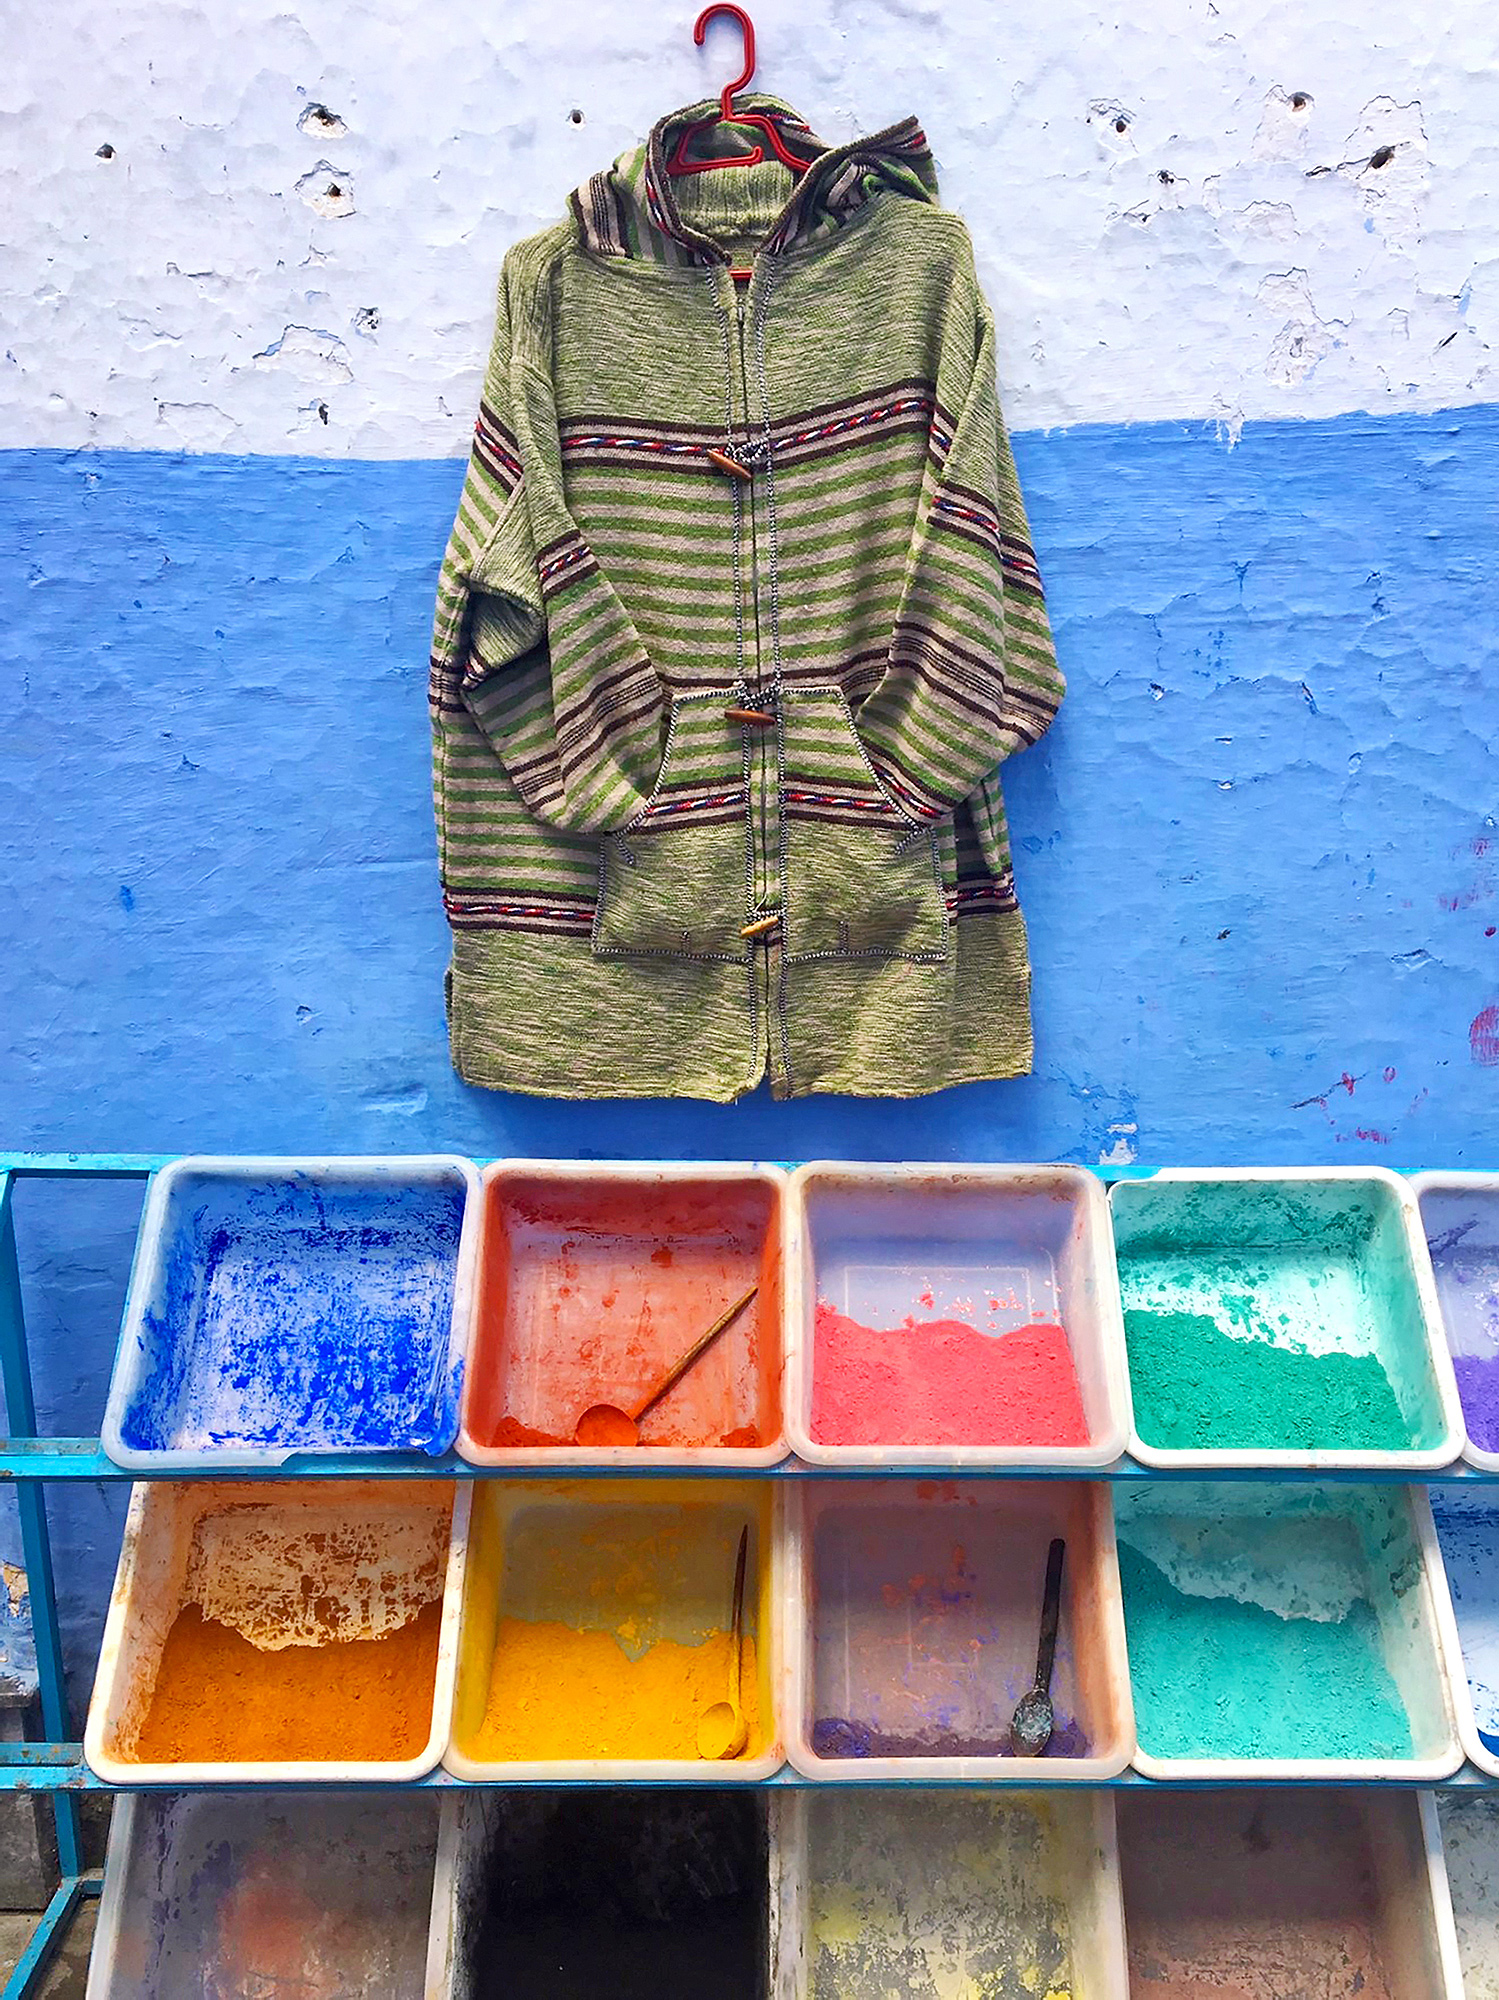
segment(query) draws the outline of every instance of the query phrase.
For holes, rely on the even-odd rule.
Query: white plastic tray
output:
[[[459,1624],[472,1490],[465,1482],[367,1480],[301,1482],[269,1480],[248,1485],[212,1482],[145,1482],[133,1488],[84,1737],[84,1757],[103,1783],[122,1787],[158,1785],[181,1787],[315,1782],[321,1784],[415,1781],[436,1767],[446,1746],[453,1702]],[[414,1758],[373,1761],[142,1763],[129,1750],[149,1708],[163,1648],[182,1601],[195,1528],[206,1516],[249,1504],[340,1507],[363,1519],[412,1510],[452,1509],[429,1738]]]
[[[366,1793],[161,1792],[121,1795],[111,1821],[104,1884],[89,1966],[86,2000],[198,2000],[212,1994],[339,1994],[339,2000],[424,2000],[439,1817],[438,1800],[426,1793],[391,1799]]]
[[[1136,1746],[1109,1488],[1089,1481],[802,1481],[788,1504],[785,1726],[789,1761],[806,1776],[841,1784],[945,1780],[994,1786],[1108,1779],[1126,1769]],[[856,1728],[871,1722],[861,1711],[879,1701],[879,1734],[917,1741],[941,1706],[961,1718],[953,1733],[1004,1739],[1015,1702],[1033,1678],[1048,1543],[1057,1534],[1066,1539],[1060,1635],[1052,1690],[1058,1717],[1075,1719],[1089,1742],[1087,1754],[1029,1758],[991,1754],[825,1754],[816,1741],[817,1710],[850,1700]],[[951,1579],[933,1568],[950,1562],[962,1572]]]
[[[449,1450],[455,1438],[479,1234],[479,1169],[456,1155],[271,1158],[189,1157],[170,1162],[153,1177],[144,1208],[100,1441],[110,1458],[127,1469],[145,1471],[275,1467],[297,1454]],[[448,1212],[456,1194],[463,1205],[456,1245]]]
[[[1447,1485],[1433,1495],[1417,1491],[1413,1499],[1418,1513],[1431,1518],[1438,1550],[1443,1550],[1443,1518],[1460,1534],[1464,1521],[1473,1523],[1472,1538],[1466,1558],[1457,1550],[1443,1554],[1438,1598],[1444,1614],[1441,1621],[1448,1657],[1448,1672],[1460,1739],[1468,1760],[1489,1776],[1499,1778],[1499,1751],[1483,1740],[1474,1693],[1474,1679],[1489,1692],[1485,1707],[1499,1710],[1499,1489],[1478,1487],[1475,1491]]]
[[[1443,1331],[1456,1374],[1461,1356],[1491,1361],[1499,1357],[1499,1175],[1458,1171],[1412,1175],[1409,1184],[1419,1206],[1423,1244],[1430,1261]],[[1464,1458],[1479,1469],[1499,1473],[1499,1449],[1482,1446],[1472,1435],[1463,1409]]]
[[[1149,1749],[1150,1718],[1136,1708],[1141,1739],[1133,1758],[1135,1768],[1148,1778],[1208,1783],[1341,1780],[1433,1783],[1452,1775],[1463,1761],[1449,1662],[1456,1641],[1446,1583],[1429,1508],[1419,1487],[1351,1484],[1316,1488],[1303,1481],[1133,1482],[1115,1496],[1117,1540],[1123,1545],[1142,1520],[1185,1524],[1183,1583],[1199,1583],[1192,1595],[1234,1597],[1233,1577],[1248,1573],[1258,1588],[1285,1601],[1269,1608],[1303,1617],[1312,1589],[1286,1567],[1284,1552],[1271,1541],[1277,1510],[1305,1527],[1304,1547],[1325,1543],[1333,1588],[1346,1586],[1330,1531],[1350,1534],[1367,1573],[1382,1655],[1407,1717],[1413,1749],[1409,1757],[1256,1757],[1157,1754]]]
[[[622,1825],[611,1856],[618,1854],[620,1921],[612,1924],[608,1910],[615,1884],[591,1883],[593,1895],[569,1913],[585,1951],[606,1950],[617,1960],[632,1949],[627,1913],[654,1899],[689,1910],[724,1890],[746,1857],[718,1849],[714,1817],[725,1804],[700,1790],[637,1788],[562,1789],[525,1787],[449,1794],[443,1804],[427,1963],[426,2000],[484,2000],[495,1992],[536,1994],[539,1941],[532,1940],[524,1982],[503,1961],[483,1963],[486,1917],[497,1880],[524,1906],[533,1899],[550,1903],[549,1889],[566,1898],[570,1811],[603,1811]],[[771,1869],[762,1850],[744,1893],[754,1896],[759,1981],[755,1990],[764,1993]],[[769,1796],[740,1788],[727,1803],[753,1817],[762,1844],[773,1832]],[[681,1941],[666,1923],[650,1924],[647,1950],[682,1957]],[[688,1991],[721,1992],[727,1975],[720,1967],[720,1984],[690,1989],[661,1982],[663,2000]],[[589,1870],[599,1868],[600,1831],[596,1823],[590,1834]],[[581,1972],[568,1966],[567,1993],[577,1992]],[[632,1993],[645,1985],[639,1962],[632,1964]],[[699,1939],[692,1954],[699,1957],[709,1948]],[[546,1909],[546,1922],[556,1924],[555,1909]],[[741,2000],[746,1988],[734,1985],[734,2000]]]
[[[767,1467],[788,1455],[782,1408],[787,1282],[794,1260],[788,1176],[779,1167],[747,1164],[502,1160],[483,1172],[482,1242],[457,1450],[474,1465],[554,1467]],[[572,1426],[584,1409],[603,1400],[627,1408],[753,1283],[760,1294],[644,1420],[638,1447],[585,1447],[572,1441]],[[501,1415],[562,1441],[553,1443],[495,1442]],[[756,1445],[689,1441],[694,1435],[729,1434],[751,1422],[765,1441]]]
[[[1200,1967],[1204,1990],[1221,1982],[1234,1993],[1283,1996],[1358,1992],[1356,1967],[1339,1962],[1336,1969],[1293,1962],[1300,1939],[1336,1918],[1367,1883],[1387,1990],[1403,2000],[1464,2000],[1457,1943],[1434,1798],[1419,1791],[1237,1788],[1225,1792],[1125,1793],[1119,1799],[1118,1822],[1126,1927],[1135,1940],[1131,1971],[1143,1960],[1147,1975],[1127,1988],[1139,2000],[1187,1990],[1193,1963]],[[1185,1965],[1175,1978],[1160,1928],[1170,1922],[1179,1906]],[[1276,1911],[1277,1869],[1286,1880],[1295,1906]],[[1332,1939],[1325,1938],[1321,1954],[1333,1956]]]
[[[837,1466],[1104,1466],[1121,1455],[1132,1427],[1123,1333],[1104,1188],[1095,1175],[1075,1167],[822,1163],[805,1164],[792,1176],[796,1214],[789,1317],[786,1424],[795,1454],[809,1463]],[[909,1316],[968,1318],[980,1331],[1002,1333],[1031,1319],[1060,1320],[1068,1336],[1089,1434],[1082,1446],[822,1442],[813,1435],[814,1323],[819,1297],[866,1324],[897,1326]],[[990,1296],[1020,1302],[1008,1319],[981,1310]]]
[[[1499,2000],[1499,1796],[1445,1791],[1436,1797],[1435,1808],[1441,1831],[1441,1853],[1455,1927],[1463,1985],[1454,1991],[1466,1994],[1466,2000]]]
[[[740,1784],[769,1778],[784,1762],[780,1727],[782,1568],[780,1518],[782,1497],[768,1480],[592,1479],[565,1481],[477,1481],[464,1597],[457,1639],[458,1669],[450,1740],[442,1762],[455,1777],[473,1782],[603,1780]],[[635,1644],[669,1638],[688,1645],[727,1625],[739,1522],[751,1521],[743,1629],[755,1642],[759,1710],[764,1740],[760,1752],[722,1761],[658,1757],[490,1759],[480,1753],[498,1626],[505,1616],[613,1631],[628,1623]],[[652,1569],[658,1523],[685,1526],[682,1576],[660,1581]],[[606,1554],[588,1560],[588,1535],[632,1546],[628,1572]],[[576,1545],[585,1552],[576,1564],[551,1557]],[[610,1594],[616,1576],[624,1579],[618,1599]]]
[[[774,1872],[771,2000],[884,2000],[891,1994],[967,1994],[987,1990],[976,1981],[993,1966],[985,1914],[1013,1923],[1015,1901],[1060,1904],[1071,1959],[1064,1982],[1037,1984],[1037,1994],[1064,1990],[1071,2000],[1124,2000],[1128,1985],[1113,1801],[1107,1794],[974,1790],[940,1793],[903,1788],[859,1797],[832,1790],[783,1795],[774,1802],[771,1849]],[[840,1868],[840,1841],[852,1841],[860,1876],[839,1885],[858,1916],[856,1935],[844,1934],[835,1984],[816,1980],[815,1887],[819,1863],[827,1874]],[[985,1822],[992,1813],[1032,1822],[1013,1854],[994,1848],[992,1864],[984,1860]]]
[[[1140,1435],[1144,1392],[1135,1393],[1130,1454],[1146,1465],[1163,1468],[1385,1469],[1398,1478],[1447,1466],[1459,1456],[1464,1433],[1458,1396],[1415,1196],[1401,1175],[1374,1168],[1168,1169],[1113,1184],[1110,1199],[1120,1292],[1127,1310],[1131,1297],[1130,1243],[1162,1223],[1191,1188],[1262,1190],[1266,1198],[1265,1235],[1206,1241],[1197,1246],[1208,1259],[1217,1251],[1267,1247],[1298,1265],[1290,1303],[1308,1308],[1311,1298],[1337,1299],[1326,1315],[1327,1346],[1377,1355],[1413,1434],[1424,1429],[1430,1442],[1399,1449],[1160,1446]],[[1360,1271],[1343,1267],[1331,1254],[1320,1264],[1310,1236],[1319,1207],[1331,1211],[1361,1197],[1369,1212],[1369,1259],[1384,1267],[1403,1302],[1398,1324],[1358,1304]],[[1283,1222],[1270,1213],[1277,1190],[1284,1190],[1282,1202],[1300,1213],[1287,1234],[1275,1234]],[[1209,1279],[1198,1296],[1206,1302],[1213,1288]],[[1183,1285],[1179,1295],[1185,1302],[1193,1288]]]

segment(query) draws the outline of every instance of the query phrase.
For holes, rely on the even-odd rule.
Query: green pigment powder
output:
[[[1190,1595],[1176,1588],[1156,1565],[1122,1538],[1118,1548],[1140,1748],[1158,1757],[1319,1758],[1401,1758],[1413,1755],[1409,1722],[1381,1653],[1377,1618],[1368,1600],[1355,1600],[1343,1619],[1284,1618],[1261,1605],[1234,1598]]]
[[[1409,1449],[1414,1442],[1386,1372],[1373,1354],[1320,1353],[1274,1345],[1264,1323],[1245,1315],[1247,1338],[1231,1337],[1210,1316],[1190,1311],[1132,1308],[1124,1314],[1137,1425],[1144,1441],[1159,1448],[1221,1447],[1303,1449]]]

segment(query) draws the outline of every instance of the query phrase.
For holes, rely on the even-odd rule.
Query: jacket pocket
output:
[[[940,960],[946,957],[949,927],[937,829],[911,820],[887,793],[860,743],[846,698],[838,687],[790,689],[782,697],[782,805],[785,839],[785,936],[788,958],[862,957]]]
[[[724,715],[733,694],[718,690],[673,699],[662,765],[651,800],[632,825],[602,842],[598,907],[592,934],[593,951],[599,956],[644,955],[746,961],[750,947],[741,934],[751,894],[747,769],[741,733]]]

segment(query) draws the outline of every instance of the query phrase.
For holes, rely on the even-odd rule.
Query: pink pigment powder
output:
[[[996,1338],[958,1320],[907,1321],[892,1329],[871,1329],[819,1300],[815,1315],[811,1434],[819,1443],[835,1444],[988,1445],[1082,1445],[1088,1442],[1088,1429],[1066,1333],[1061,1326],[1038,1321]]]

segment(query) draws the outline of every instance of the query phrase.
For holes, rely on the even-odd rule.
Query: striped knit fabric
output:
[[[962,222],[938,207],[930,153],[915,121],[830,151],[778,100],[753,97],[808,169],[798,178],[779,160],[676,177],[666,170],[681,131],[711,118],[713,103],[683,110],[572,198],[569,220],[509,252],[467,478],[440,579],[430,683],[441,871],[455,945],[447,992],[454,1063],[471,1083],[554,1095],[738,1097],[767,1076],[775,1093],[917,1094],[967,1080],[1023,1074],[1031,1060],[1026,943],[1014,890],[998,764],[1046,730],[1063,690],[995,387],[993,328]],[[712,124],[692,138],[694,156],[742,150],[761,134]]]

